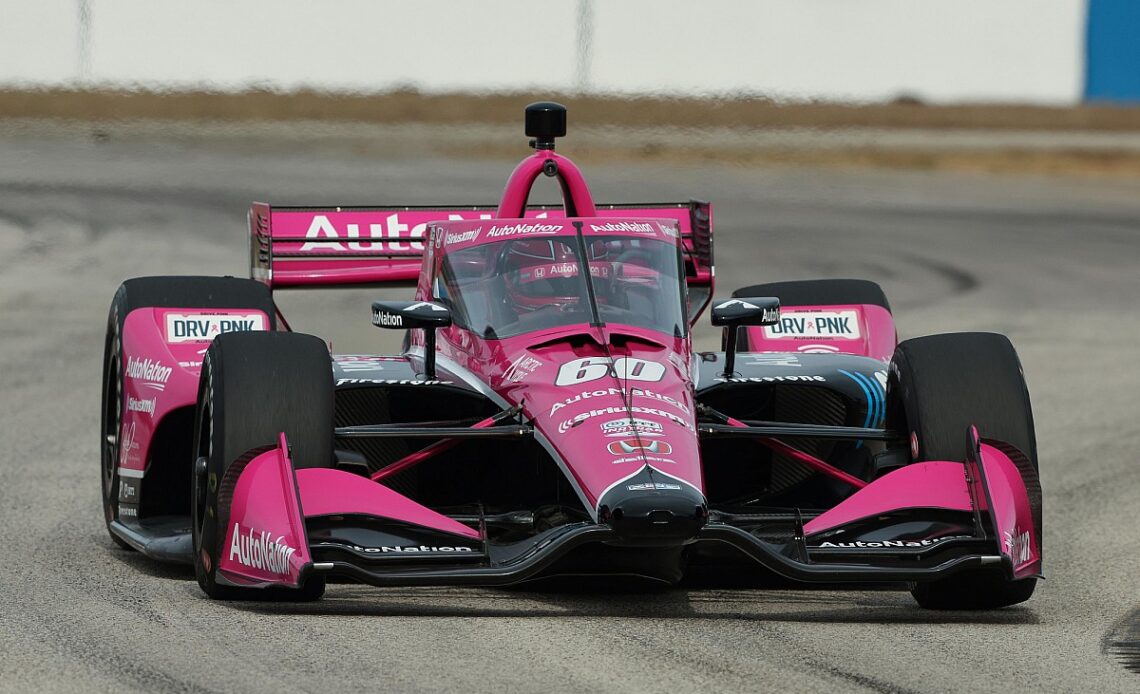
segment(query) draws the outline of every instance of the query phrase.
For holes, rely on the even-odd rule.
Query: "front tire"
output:
[[[1027,456],[1036,470],[1038,465],[1035,434],[1029,397],[1016,351],[1006,336],[990,333],[955,333],[917,338],[900,342],[892,359],[887,383],[888,427],[908,434],[913,462],[937,460],[964,461],[967,455],[969,426],[976,426],[980,435],[1012,444]],[[964,572],[931,582],[914,584],[911,593],[922,608],[957,610],[999,608],[1027,601],[1034,591],[1036,579],[1008,580],[1002,571],[989,569]]]
[[[231,333],[216,337],[206,354],[201,375],[195,431],[196,455],[192,485],[192,526],[195,572],[200,586],[210,598],[302,601],[319,599],[326,588],[323,577],[311,577],[298,589],[279,588],[267,589],[238,587],[219,583],[217,569],[228,522],[228,505],[219,503],[219,486],[232,462],[252,449],[276,445],[279,432],[285,432],[296,468],[333,466],[333,390],[331,360],[324,342],[311,335],[280,333]]]

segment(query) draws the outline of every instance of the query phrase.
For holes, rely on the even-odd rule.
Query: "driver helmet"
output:
[[[511,242],[505,252],[504,275],[507,296],[512,305],[520,311],[533,311],[549,306],[563,307],[577,305],[584,296],[578,259],[572,247],[573,239],[528,239]],[[608,253],[604,242],[594,241],[588,245],[589,270],[595,282],[610,279],[613,273],[611,264],[603,261]]]

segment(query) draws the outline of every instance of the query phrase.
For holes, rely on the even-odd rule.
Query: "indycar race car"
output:
[[[598,204],[576,165],[554,151],[567,126],[565,107],[544,101],[526,108],[526,132],[535,151],[516,167],[495,207],[251,207],[249,218],[251,277],[143,277],[123,282],[110,307],[105,351],[102,426],[102,496],[106,522],[113,541],[160,560],[193,563],[201,589],[212,598],[318,599],[330,578],[377,585],[508,585],[546,577],[614,574],[675,584],[691,570],[732,576],[758,570],[805,583],[907,583],[920,605],[933,608],[996,608],[1028,600],[1042,571],[1042,504],[1032,412],[1018,357],[1005,336],[961,332],[898,341],[889,303],[878,285],[866,280],[828,279],[756,284],[713,302],[713,215],[710,203]],[[274,304],[273,289],[378,285],[415,285],[414,300],[374,302],[372,323],[407,333],[400,355],[332,355],[318,337],[293,332]],[[712,324],[723,329],[723,351],[695,353],[691,332],[710,303]],[[555,178],[563,197],[561,206],[527,204],[538,176]]]

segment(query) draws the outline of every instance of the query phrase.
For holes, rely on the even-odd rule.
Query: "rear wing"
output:
[[[398,207],[277,207],[255,202],[249,212],[251,277],[275,288],[400,284],[414,284],[419,277],[429,221],[492,219],[496,211],[496,206]],[[712,215],[711,203],[692,201],[681,203],[624,204],[597,205],[597,216],[662,218],[677,220],[684,244],[686,277],[690,290],[693,315],[697,315],[711,297],[713,278]],[[562,205],[530,205],[526,211],[527,218],[565,218]]]

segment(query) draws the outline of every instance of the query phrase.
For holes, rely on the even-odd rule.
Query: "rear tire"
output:
[[[219,483],[234,460],[254,448],[276,445],[280,431],[286,433],[295,467],[333,467],[333,390],[331,361],[325,342],[311,335],[280,332],[225,333],[214,340],[206,354],[201,377],[195,430],[196,460],[206,459],[205,474],[194,473],[192,484],[192,525],[195,573],[203,592],[216,599],[279,600],[302,601],[318,599],[325,591],[324,577],[310,577],[300,589],[275,588],[269,589],[236,587],[218,583],[217,567],[228,522],[228,509],[218,504]]]
[[[981,436],[1009,443],[1021,450],[1037,470],[1038,462],[1032,412],[1019,358],[1006,336],[990,333],[956,333],[917,338],[900,342],[892,359],[887,385],[888,427],[908,434],[913,462],[936,460],[964,461],[967,455],[969,426],[976,426]],[[932,609],[993,609],[1024,602],[1033,594],[1036,578],[1010,581],[998,570],[976,570],[913,586],[911,593],[921,607]]]
[[[862,304],[877,305],[890,312],[891,308],[885,294],[879,285],[872,281],[857,279],[815,279],[775,282],[748,286],[734,291],[731,297],[778,297],[782,308],[787,307]],[[738,348],[741,352],[750,350],[746,328],[740,327],[738,331]],[[727,340],[727,332],[721,340],[726,344]]]
[[[267,286],[252,280],[226,277],[174,276],[132,278],[121,284],[112,301],[108,317],[103,364],[103,377],[101,427],[101,481],[103,513],[110,537],[120,547],[131,549],[129,545],[109,529],[111,523],[119,515],[119,440],[124,405],[123,400],[121,347],[123,326],[127,316],[136,309],[153,307],[174,308],[251,308],[263,311],[268,315],[270,331],[275,329],[276,310]]]

